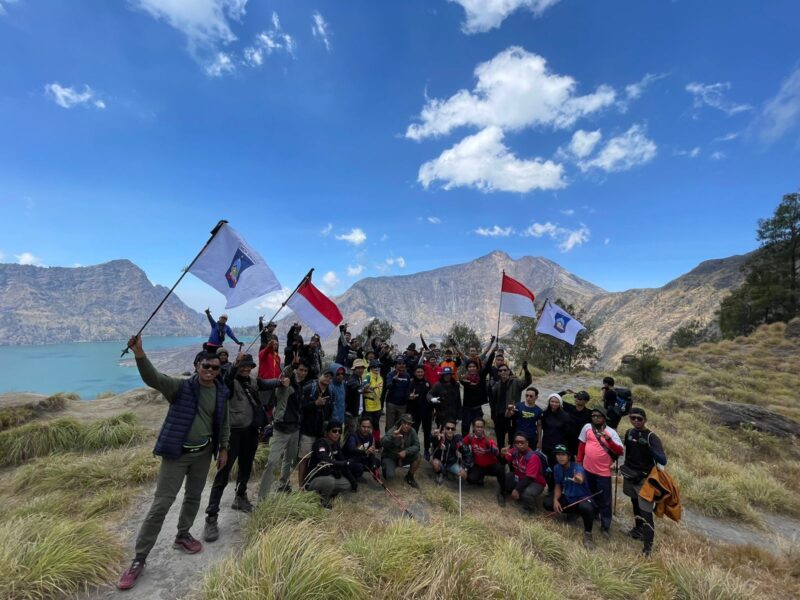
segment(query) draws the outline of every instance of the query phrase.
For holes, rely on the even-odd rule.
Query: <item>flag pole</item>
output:
[[[134,337],[138,337],[163,305],[167,299],[194,264],[203,253],[212,241],[223,225],[229,222],[226,220],[220,220],[211,231],[211,236],[200,251],[186,268],[184,268],[181,275],[172,287],[167,293],[139,330]],[[126,347],[121,353],[120,358],[129,352],[130,347]]]
[[[500,297],[500,301],[498,307],[497,329],[496,332],[496,342],[499,346],[500,341],[499,337],[500,321],[501,317],[502,295],[502,284],[505,276],[505,272],[503,269],[502,273],[501,284]]]
[[[291,293],[283,302],[276,312],[270,319],[267,323],[272,322],[283,309],[298,290],[306,281],[310,281],[314,268],[311,268],[309,271],[301,281]],[[247,347],[244,351],[244,353],[247,353],[253,345],[261,336],[261,331],[256,336]]]

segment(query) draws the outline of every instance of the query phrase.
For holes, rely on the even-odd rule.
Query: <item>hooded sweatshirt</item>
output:
[[[571,417],[563,408],[563,401],[560,395],[556,394],[552,394],[548,400],[548,407],[543,413],[540,420],[542,429],[542,442],[541,447],[546,452],[552,452],[557,444],[562,444],[569,445],[571,436],[573,431],[573,422]],[[559,401],[559,409],[553,412],[549,404],[550,398],[556,397]]]

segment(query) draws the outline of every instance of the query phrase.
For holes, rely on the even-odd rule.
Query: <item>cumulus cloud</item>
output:
[[[214,48],[220,43],[228,43],[237,39],[231,29],[229,18],[237,22],[244,16],[247,0],[130,0],[130,4],[159,20],[163,20],[172,27],[182,32],[187,37],[191,50],[202,46]]]
[[[359,264],[360,265],[352,266],[348,265],[347,270],[347,276],[352,277],[359,276],[364,270],[364,266]]]
[[[488,237],[507,237],[513,233],[513,228],[509,226],[509,227],[502,228],[497,225],[492,226],[494,227],[488,228],[480,227],[475,230],[475,233],[481,236]]]
[[[777,94],[765,103],[753,125],[760,140],[767,145],[776,141],[795,128],[800,122],[800,67],[798,67],[783,81]]]
[[[726,98],[726,93],[730,90],[731,86],[730,82],[719,82],[711,84],[705,84],[696,82],[692,82],[685,87],[686,91],[693,95],[693,106],[698,109],[707,106],[717,109],[731,116],[744,111],[748,111],[753,108],[749,105],[736,103]]]
[[[463,88],[447,99],[429,98],[419,116],[418,121],[407,128],[406,137],[415,140],[444,135],[459,127],[468,126],[483,128],[492,126],[512,131],[535,126],[546,126],[559,129],[572,126],[578,119],[613,105],[617,94],[611,86],[601,85],[591,94],[580,96],[576,94],[577,82],[571,77],[550,72],[544,58],[519,47],[510,47],[486,62],[479,64],[475,70],[477,82],[472,92]]]
[[[45,94],[50,98],[59,106],[66,109],[70,109],[76,106],[80,106],[93,107],[99,109],[106,109],[105,102],[97,98],[95,91],[87,85],[84,85],[82,91],[72,86],[62,86],[57,82],[55,82],[45,85]]]
[[[331,52],[331,44],[330,40],[331,34],[330,26],[319,12],[315,11],[312,15],[312,28],[311,28],[314,38],[319,39],[324,45],[327,51]]]
[[[320,233],[324,236],[328,236],[332,231],[333,227],[332,223],[328,223],[321,231]]]
[[[296,43],[293,37],[282,29],[279,17],[277,13],[273,11],[271,21],[272,27],[257,34],[253,43],[244,49],[243,54],[246,63],[253,67],[258,67],[262,65],[265,57],[277,52],[284,52],[294,57]]]
[[[546,236],[558,242],[559,249],[563,252],[568,252],[574,248],[587,242],[590,238],[590,229],[582,223],[578,229],[571,230],[557,225],[550,222],[542,223],[534,222],[520,234],[525,237],[534,237],[539,238]]]
[[[427,221],[431,224],[432,224],[436,225],[441,224],[441,219],[437,217],[433,216],[429,216],[428,218],[427,216]]]
[[[499,27],[510,14],[520,9],[527,9],[538,17],[547,9],[560,0],[449,0],[461,5],[465,11],[466,20],[462,25],[462,32],[469,34],[483,32]]]
[[[40,258],[35,256],[29,252],[24,252],[18,255],[15,255],[18,264],[23,265],[28,265],[43,266]]]
[[[366,241],[367,237],[363,230],[359,228],[353,228],[349,233],[335,236],[337,240],[344,241],[352,245],[357,246],[361,245]]]
[[[401,256],[397,257],[390,257],[385,260],[386,264],[390,266],[396,266],[401,269],[405,267],[406,263],[405,259]]]
[[[657,146],[653,141],[646,137],[646,127],[636,124],[621,135],[610,139],[605,145],[593,158],[577,162],[583,172],[595,168],[608,172],[623,171],[651,161],[657,155]]]
[[[595,131],[589,131],[579,130],[574,133],[568,148],[568,152],[573,156],[579,158],[584,158],[588,156],[592,153],[602,137],[601,131],[599,129]]]
[[[334,271],[328,271],[323,275],[322,280],[324,287],[331,291],[337,287],[340,283],[339,279]]]
[[[211,63],[206,66],[206,73],[210,76],[215,77],[219,77],[232,72],[235,70],[235,66],[229,54],[222,52],[218,52],[215,59]]]
[[[538,189],[545,190],[564,188],[566,184],[563,178],[563,166],[550,160],[544,161],[538,158],[529,160],[519,159],[502,143],[504,135],[500,128],[491,126],[474,135],[468,136],[434,160],[424,163],[419,170],[418,180],[426,189],[437,180],[442,181],[444,189],[448,190],[457,187],[472,187],[485,192],[498,191],[518,192],[523,193]]]
[[[256,309],[263,310],[277,311],[281,306],[282,303],[288,298],[292,291],[291,289],[285,287],[280,290],[273,292],[264,296],[258,304],[256,304]]]

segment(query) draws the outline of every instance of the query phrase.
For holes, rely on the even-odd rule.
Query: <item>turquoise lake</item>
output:
[[[120,366],[120,354],[125,345],[122,341],[26,346],[0,346],[0,392],[21,391],[49,394],[61,391],[78,393],[83,399],[94,399],[99,393],[111,391],[116,393],[143,386],[136,367]],[[167,349],[190,345],[200,346],[207,338],[195,337],[144,337],[147,350]]]

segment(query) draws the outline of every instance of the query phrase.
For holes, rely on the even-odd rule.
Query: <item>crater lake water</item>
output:
[[[0,346],[0,392],[32,392],[44,394],[52,394],[60,391],[77,393],[84,399],[94,399],[98,394],[109,391],[116,393],[144,386],[135,366],[121,366],[120,354],[125,345],[123,341],[94,342],[25,346]],[[199,349],[206,337],[144,337],[145,350],[160,350],[192,345]],[[125,357],[133,357],[131,352]]]

